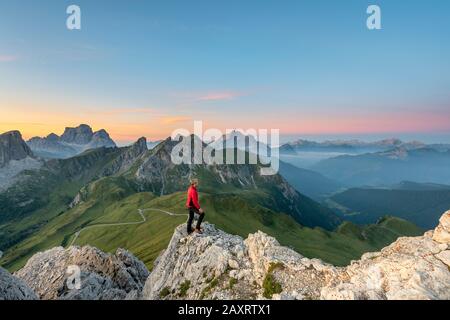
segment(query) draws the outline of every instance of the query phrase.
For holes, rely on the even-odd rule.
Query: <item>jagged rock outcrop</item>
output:
[[[106,167],[105,167],[103,171],[100,175],[105,176],[122,173],[126,171],[132,167],[138,159],[144,155],[148,151],[146,137],[141,137],[143,138],[138,139],[135,143],[130,146],[122,148],[122,152]]]
[[[42,166],[42,163],[36,159],[34,155],[23,139],[21,133],[18,131],[11,131],[0,135],[0,191],[9,187],[19,179],[19,174],[26,170],[37,169]]]
[[[14,160],[18,161],[24,159],[28,157],[34,157],[31,150],[24,141],[20,132],[18,131],[10,131],[0,135],[0,168],[6,166],[10,161]]]
[[[322,299],[374,299],[413,300],[450,299],[450,267],[449,228],[442,223],[450,220],[450,211],[442,216],[440,225],[433,231],[429,231],[422,236],[413,238],[403,237],[379,252],[364,254],[360,261],[356,261],[341,271],[339,275],[340,283],[322,289]]]
[[[185,226],[177,227],[169,246],[157,261],[154,269],[146,283],[143,294],[146,299],[246,299],[263,299],[265,295],[270,296],[278,291],[268,288],[265,293],[263,288],[269,282],[268,277],[276,277],[276,281],[281,284],[284,292],[278,292],[275,298],[288,297],[300,299],[306,296],[316,298],[320,297],[320,290],[337,271],[333,266],[325,264],[317,260],[306,259],[296,252],[279,244],[275,239],[261,232],[251,235],[245,240],[238,236],[229,235],[209,224],[204,224],[205,233],[201,235],[186,236]]]
[[[440,222],[438,226],[435,230],[433,234],[433,240],[440,243],[446,244],[450,243],[450,210],[449,212],[448,212],[441,217]]]
[[[71,300],[73,299],[92,300],[135,299],[139,298],[145,282],[149,274],[145,265],[126,250],[118,249],[114,255],[107,254],[93,247],[87,246],[83,247],[70,247],[66,249],[59,247],[34,255],[21,270],[15,273],[15,276],[24,281],[37,294],[40,299],[52,300],[57,299]],[[70,285],[73,278],[75,267],[80,269],[80,289]]]
[[[379,252],[366,254],[359,260],[344,268],[335,267],[316,259],[309,259],[288,248],[281,246],[275,239],[260,232],[251,235],[245,240],[238,236],[229,235],[209,224],[204,224],[205,234],[187,236],[183,225],[177,228],[168,247],[157,260],[154,268],[145,285],[143,295],[145,299],[258,299],[266,298],[281,299],[450,299],[450,255],[448,238],[450,229],[448,224],[450,217],[450,211],[443,215],[438,229],[426,233],[422,236],[413,238],[403,237]]]
[[[73,127],[67,127],[64,132],[60,138],[61,141],[66,143],[82,145],[90,143],[94,134],[92,129],[89,125],[82,124],[77,127],[71,128]]]
[[[12,275],[7,271],[0,267],[0,300],[36,300],[38,299],[37,295],[33,292],[31,288],[26,285],[23,281]]]
[[[33,152],[38,155],[44,158],[69,158],[90,149],[94,149],[102,147],[113,148],[117,146],[104,129],[94,132],[90,126],[83,124],[74,128],[67,127],[61,137],[53,133],[44,138],[38,137],[34,137],[27,142]]]
[[[69,203],[69,208],[71,209],[75,207],[84,202],[88,195],[88,189],[89,188],[83,187],[77,194],[70,204]]]

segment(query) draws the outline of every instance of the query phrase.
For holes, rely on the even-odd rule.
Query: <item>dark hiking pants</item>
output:
[[[187,223],[187,229],[188,233],[191,233],[192,231],[192,225],[194,218],[195,214],[198,214],[199,216],[196,227],[198,229],[200,229],[202,221],[203,221],[205,214],[204,212],[201,214],[198,209],[194,208],[196,207],[193,207],[189,208],[189,217]]]

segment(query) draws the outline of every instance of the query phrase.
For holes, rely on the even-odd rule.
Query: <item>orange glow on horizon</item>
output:
[[[435,114],[423,112],[407,113],[390,113],[350,115],[342,114],[325,116],[321,115],[281,114],[249,114],[237,116],[230,114],[218,115],[198,116],[199,111],[188,116],[184,115],[165,114],[151,108],[119,109],[91,112],[85,111],[75,112],[60,111],[56,108],[29,108],[25,107],[5,108],[0,105],[0,133],[12,130],[19,130],[27,140],[35,136],[44,137],[51,133],[61,135],[66,127],[73,127],[83,123],[90,125],[94,130],[105,129],[115,141],[121,143],[134,141],[143,136],[150,140],[158,140],[168,138],[175,129],[184,128],[192,132],[194,120],[203,120],[203,130],[210,128],[217,128],[225,132],[226,129],[280,129],[280,134],[311,135],[319,135],[323,134],[332,135],[358,134],[415,133],[450,132],[450,117],[444,114]]]

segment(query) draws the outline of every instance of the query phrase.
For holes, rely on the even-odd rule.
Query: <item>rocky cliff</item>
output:
[[[143,294],[145,299],[260,299],[264,298],[283,299],[341,299],[345,300],[362,299],[450,299],[450,211],[443,215],[436,230],[428,232],[421,237],[409,238],[401,238],[379,252],[366,254],[359,260],[344,268],[336,268],[317,259],[308,259],[288,248],[282,246],[274,239],[261,232],[249,235],[247,239],[227,234],[206,223],[204,235],[186,236],[183,225],[177,228],[167,249],[159,258],[152,273],[146,283]]]

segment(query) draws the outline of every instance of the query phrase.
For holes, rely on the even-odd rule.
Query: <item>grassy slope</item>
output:
[[[65,160],[53,160],[47,163],[46,167],[41,170],[23,172],[27,179],[15,185],[4,193],[0,193],[0,249],[4,250],[18,243],[37,232],[50,221],[67,210],[69,204],[81,188],[95,177],[98,170],[108,164],[121,151],[117,149],[107,149],[102,148],[85,152],[81,155]]]
[[[67,203],[76,195],[77,191],[81,188],[81,184],[74,182],[66,182],[59,185],[53,192],[49,192],[48,200],[44,206],[38,209],[31,214],[5,222],[0,227],[0,242],[3,247],[9,247],[27,237],[31,234],[39,230],[44,225],[57,216],[67,210]]]
[[[371,246],[377,248],[382,248],[392,243],[394,238],[395,239],[402,236],[416,236],[421,234],[425,231],[410,222],[396,217],[382,217],[377,223],[364,226],[356,225],[350,222],[344,222],[336,231],[337,233],[348,236],[353,238],[360,239],[367,243]]]
[[[36,223],[32,220],[44,220],[37,214],[40,212],[51,217],[40,229],[6,251],[4,257],[0,262],[3,265],[8,268],[13,265],[21,265],[34,253],[67,243],[70,236],[82,227],[91,223],[96,219],[104,216],[107,212],[117,210],[117,206],[120,205],[117,201],[124,198],[128,194],[133,192],[121,179],[111,178],[98,181],[91,186],[96,186],[87,201],[72,209],[68,210],[66,204],[55,202],[59,207],[52,208],[53,201],[48,205],[34,214],[29,216],[30,224]],[[129,206],[133,206],[133,202],[127,202]],[[141,204],[140,202],[136,207]]]

